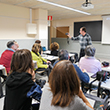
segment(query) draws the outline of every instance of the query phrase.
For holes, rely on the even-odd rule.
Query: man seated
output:
[[[89,81],[89,77],[87,73],[86,74],[85,70],[82,72],[79,67],[75,64],[73,63],[74,68],[75,67],[77,74],[78,75],[80,80],[86,83],[90,82]],[[62,60],[69,60],[69,54],[67,50],[60,50],[58,54],[59,58],[59,60],[54,62],[56,63],[53,64],[54,67],[55,65],[55,64]]]
[[[101,71],[101,64],[99,60],[98,60],[94,57],[95,53],[95,48],[91,45],[90,45],[86,47],[85,50],[85,56],[81,58],[79,62],[79,66],[81,70],[86,69],[86,71],[90,73],[94,73],[94,74],[98,72],[99,71]]]
[[[3,65],[6,69],[6,70],[8,74],[10,70],[10,66],[13,53],[17,50],[17,47],[15,43],[13,42],[15,41],[9,41],[7,44],[7,48],[2,54],[0,60],[0,65]]]

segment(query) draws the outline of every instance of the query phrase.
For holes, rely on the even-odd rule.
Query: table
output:
[[[49,50],[47,50],[42,53],[44,54],[51,54],[51,51]],[[71,57],[74,57],[75,54],[69,53],[70,58]]]
[[[74,57],[76,55],[74,54],[69,53],[69,57]]]
[[[49,50],[45,50],[47,51],[43,51],[43,54],[51,54],[51,51]]]
[[[110,72],[110,66],[106,67],[102,67],[102,70],[109,72]]]
[[[105,80],[107,81],[101,83],[101,87],[106,89],[110,90],[110,79]],[[92,73],[88,73],[88,74],[90,78],[89,84],[90,83],[96,78],[92,78],[90,77],[94,74]],[[98,86],[99,82],[98,80],[94,82],[93,81],[93,85]]]
[[[41,57],[50,61],[56,60],[60,57],[56,56],[48,55],[43,54],[40,56],[43,56]]]

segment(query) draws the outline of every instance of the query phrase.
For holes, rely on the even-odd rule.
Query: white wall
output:
[[[1,3],[0,4],[0,39],[13,39],[15,38],[20,39],[24,38],[29,39],[27,38],[31,38],[33,37],[29,37],[27,34],[26,29],[26,24],[30,22],[29,19],[30,16],[29,15],[30,13],[28,12],[30,12],[28,8],[19,7],[17,6],[9,5]]]
[[[28,8],[21,7],[13,5],[3,4],[5,3],[0,3],[0,54],[7,48],[6,45],[7,42],[11,40],[16,40],[19,44],[21,49],[22,48],[26,48],[30,50],[31,50],[32,44],[34,44],[34,43],[36,39],[40,39],[42,41],[42,45],[47,47],[48,45],[48,36],[47,38],[48,34],[48,30],[46,29],[48,29],[47,22],[48,11],[47,10],[37,9],[35,10],[34,8],[32,11],[32,23],[35,23],[39,28],[37,29],[38,33],[39,34],[34,35],[34,34],[29,35],[28,33],[27,35],[27,23],[31,22],[30,21],[30,9]],[[43,20],[44,22],[44,18],[45,18],[45,22],[39,23],[38,22],[39,18],[41,20],[40,22]],[[36,11],[36,10],[40,10],[41,11]],[[41,19],[42,16],[43,19]],[[40,37],[41,36],[43,37]]]

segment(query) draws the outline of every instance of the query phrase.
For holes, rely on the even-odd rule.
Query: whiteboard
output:
[[[110,44],[110,15],[108,16],[102,16],[103,20],[102,31],[102,42],[100,43],[105,44]]]

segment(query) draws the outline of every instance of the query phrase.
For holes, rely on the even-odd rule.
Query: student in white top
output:
[[[98,60],[94,57],[95,55],[95,51],[96,49],[91,45],[90,45],[86,47],[85,52],[85,56],[81,58],[79,62],[79,66],[81,70],[85,69],[86,71],[90,73],[94,73],[94,74],[98,72],[99,71],[101,71],[101,64],[99,60]]]
[[[48,83],[45,85],[41,99],[40,108],[39,110],[90,110],[94,109],[92,107],[85,97],[82,91],[81,89],[80,91],[80,82],[75,69],[73,65],[70,61],[66,60],[61,60],[63,61],[58,62],[54,67],[51,72],[49,76],[49,83]]]

